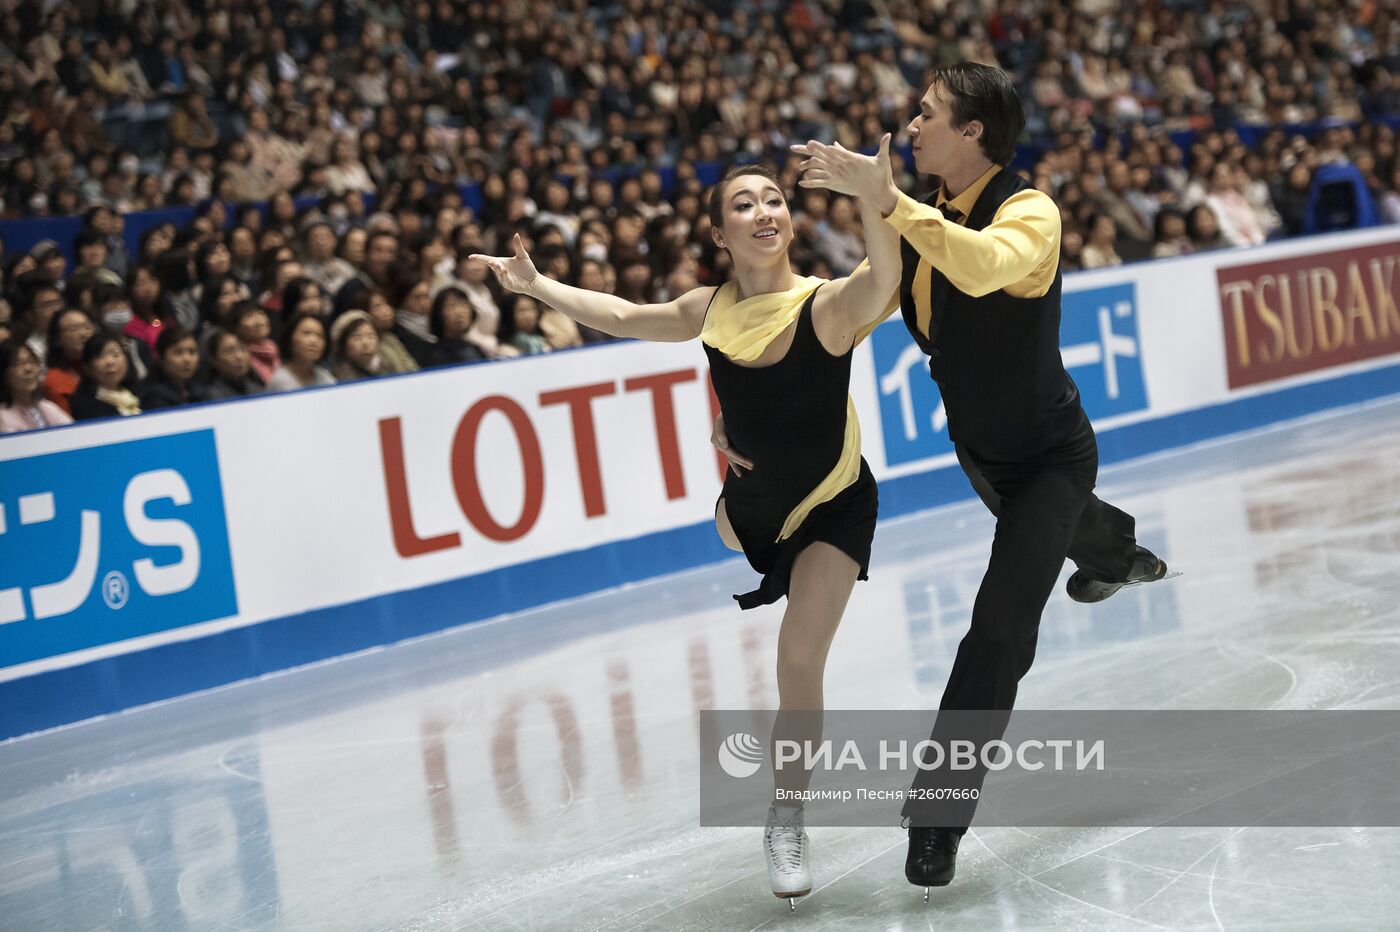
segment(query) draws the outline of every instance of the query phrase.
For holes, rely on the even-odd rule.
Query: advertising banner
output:
[[[0,462],[0,624],[0,668],[234,614],[237,608],[214,431],[203,430]]]
[[[0,437],[0,688],[0,736],[396,641],[733,556],[712,529],[725,463],[708,444],[716,406],[699,345],[625,343],[181,409]],[[1400,229],[1380,229],[1070,275],[1065,281],[1061,352],[1099,434],[1102,461],[1146,453],[1400,390],[1400,327],[1395,288]],[[953,458],[946,415],[924,359],[896,315],[856,349],[851,381],[866,457],[881,486],[882,518],[972,495]],[[151,652],[179,681],[142,676],[139,696],[126,690],[120,668],[97,663]]]
[[[1217,271],[1230,388],[1256,384],[1366,359],[1400,353],[1400,311],[1395,270],[1400,261],[1400,244],[1389,243],[1223,267]]]

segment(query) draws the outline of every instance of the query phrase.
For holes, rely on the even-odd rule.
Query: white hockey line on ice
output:
[[[1222,847],[1232,839],[1247,829],[1253,827],[1274,813],[1287,808],[1310,796],[1314,796],[1331,790],[1331,785],[1318,788],[1302,797],[1293,799],[1276,807],[1258,818],[1250,825],[1238,827],[1231,834],[1208,850],[1187,868],[1188,872],[1217,849]],[[1181,877],[1177,877],[1156,892],[1137,906],[1134,911],[1141,908],[1176,883]],[[1305,768],[1309,764],[1300,764],[1296,769],[1277,776],[1285,776],[1297,770]],[[1271,777],[1243,789],[1249,789],[1275,778]],[[1378,741],[1393,737],[1395,733],[1376,739]],[[1203,806],[1211,804],[1206,802]]]
[[[1185,871],[1165,884],[1145,900],[1141,901],[1134,909],[1134,912],[1141,909],[1177,883],[1183,876],[1187,876],[1193,868],[1201,863],[1214,852],[1221,848],[1232,839],[1244,831],[1248,826],[1235,829],[1225,838],[1215,844],[1189,865]],[[1216,916],[1217,927],[1220,925],[1218,916]],[[1211,906],[1213,915],[1215,911],[1212,902]]]
[[[1278,666],[1282,668],[1289,677],[1289,685],[1282,695],[1268,706],[1268,710],[1276,710],[1297,688],[1299,680],[1296,670],[1292,666],[1269,653],[1240,643],[1230,643],[1224,642],[1217,636],[1214,640],[1218,652],[1230,659],[1230,651],[1252,654]]]
[[[1215,859],[1212,864],[1207,890],[1208,894],[1208,905],[1217,929],[1223,932],[1224,928],[1215,904],[1215,884],[1220,860],[1223,855],[1224,851],[1223,845],[1218,851]]]
[[[1121,913],[1104,906],[1087,901],[1052,886],[1038,879],[1041,874],[1054,870],[1059,866],[1040,871],[1033,875],[1012,864],[991,848],[982,836],[974,831],[970,831],[969,834],[993,857],[1033,884],[1064,898],[1123,920],[1152,928],[1170,930],[1171,927],[1165,926],[1127,914]]]
[[[1158,865],[1152,865],[1137,861],[1098,854],[1097,859],[1127,866],[1150,873],[1160,874],[1164,876],[1174,876],[1185,875],[1204,880],[1209,878],[1209,875]],[[1241,878],[1221,877],[1222,882],[1244,886],[1259,887],[1269,890],[1293,893],[1309,893],[1316,892],[1311,888],[1285,885]],[[1324,847],[1331,843],[1310,847]]]

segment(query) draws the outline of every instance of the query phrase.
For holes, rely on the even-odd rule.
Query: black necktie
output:
[[[945,203],[940,209],[945,219],[950,222],[960,225],[965,218],[964,214],[949,203]]]

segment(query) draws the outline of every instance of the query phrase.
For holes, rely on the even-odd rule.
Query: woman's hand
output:
[[[742,476],[744,470],[753,470],[753,463],[730,447],[728,437],[724,430],[723,415],[716,417],[711,439],[712,445],[727,458],[730,469],[734,470],[735,476]]]
[[[513,239],[514,255],[508,258],[487,256],[475,253],[470,258],[484,262],[493,271],[503,287],[512,292],[529,294],[531,288],[538,276],[538,272],[525,250],[523,242],[518,232]]]

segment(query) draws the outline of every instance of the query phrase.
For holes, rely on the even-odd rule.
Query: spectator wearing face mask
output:
[[[138,384],[146,378],[152,361],[151,345],[144,340],[126,334],[126,328],[133,318],[130,304],[124,289],[117,286],[98,286],[93,293],[94,305],[100,331],[117,337],[127,356],[132,378]]]

